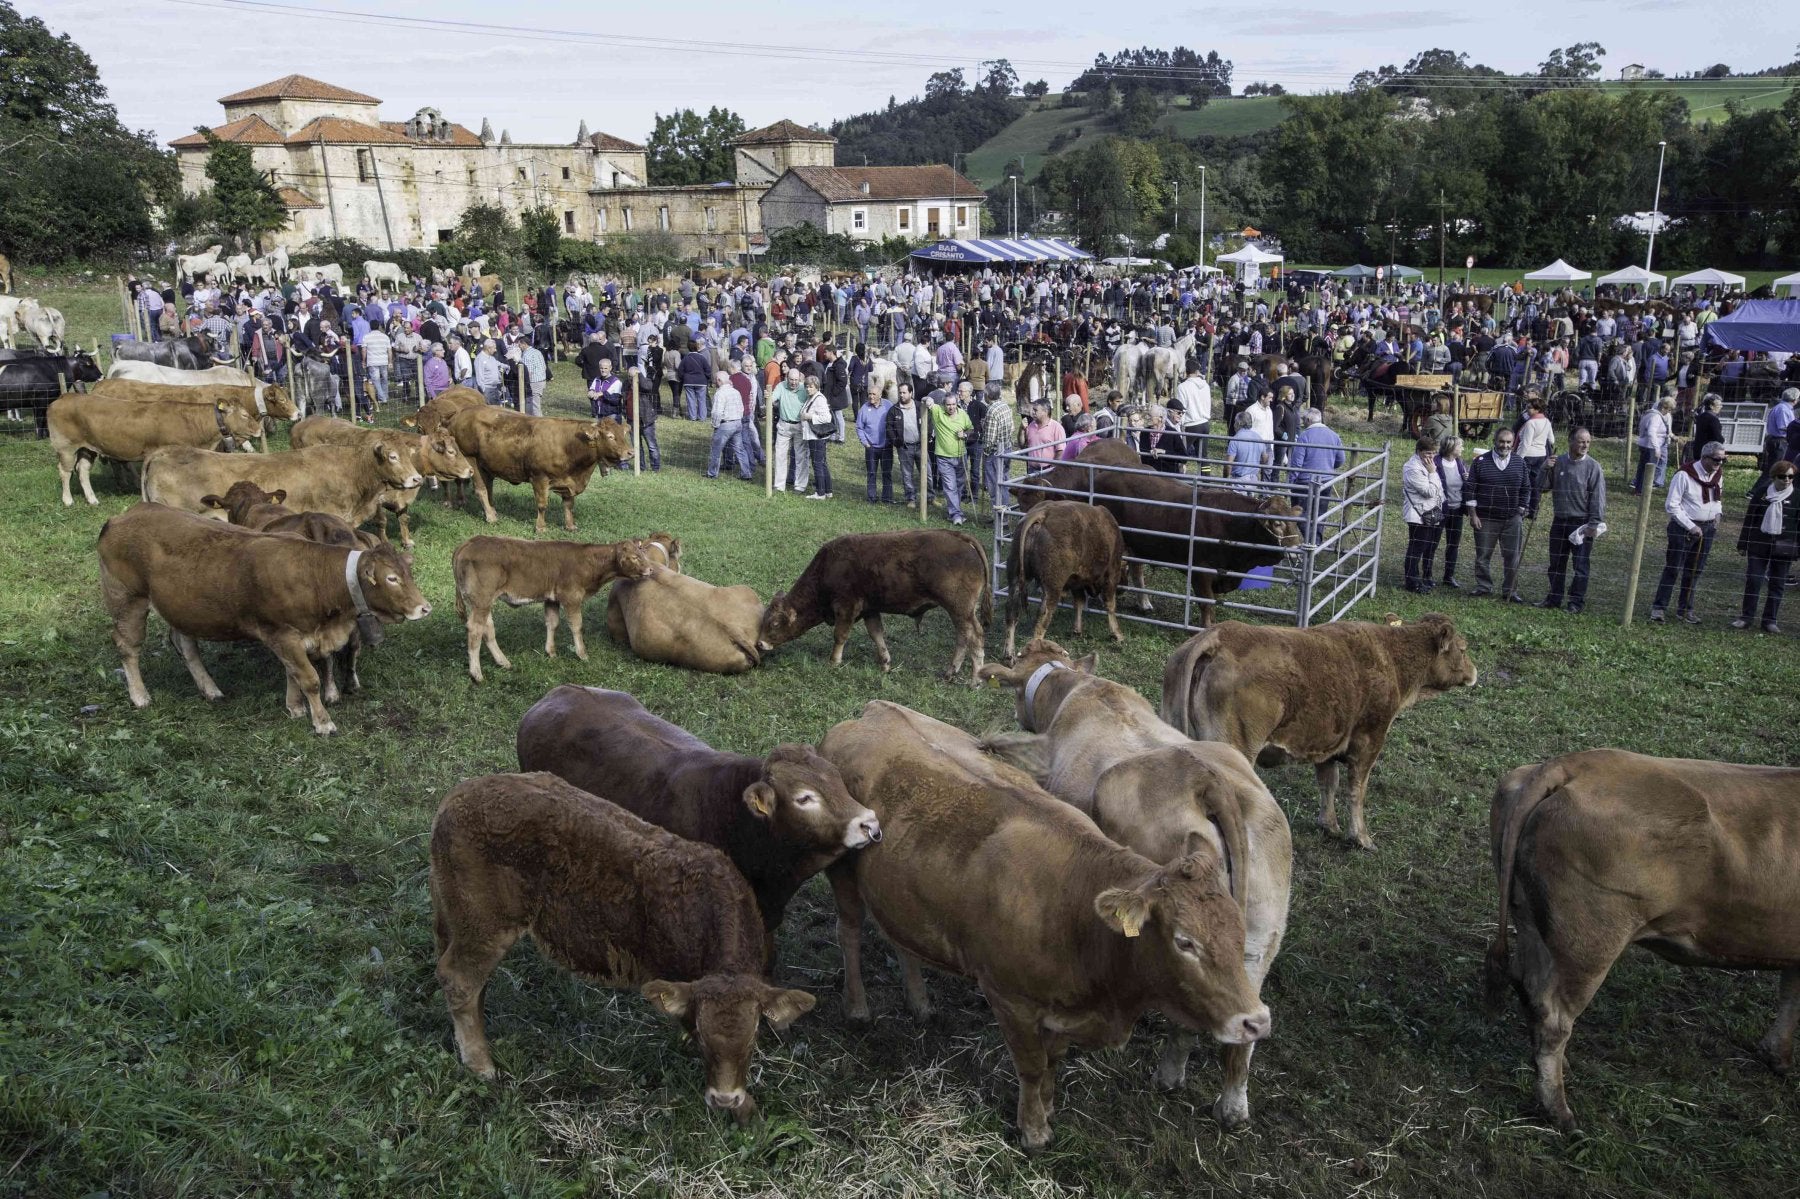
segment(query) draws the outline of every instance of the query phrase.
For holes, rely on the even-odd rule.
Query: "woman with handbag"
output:
[[[1416,452],[1403,466],[1403,519],[1408,529],[1408,540],[1404,563],[1404,590],[1424,595],[1434,588],[1431,565],[1442,530],[1444,506],[1444,488],[1436,469],[1437,441],[1428,437],[1420,437],[1416,443]]]
[[[813,490],[810,499],[832,499],[832,489],[827,452],[829,440],[837,430],[835,415],[825,394],[820,388],[818,376],[806,376],[805,381],[806,395],[801,414],[801,435],[810,456]]]
[[[1749,628],[1755,618],[1758,598],[1766,581],[1768,594],[1762,608],[1761,627],[1765,632],[1779,633],[1778,616],[1789,571],[1800,556],[1800,495],[1795,486],[1796,464],[1780,460],[1752,488],[1737,546],[1738,553],[1748,555],[1742,613],[1731,625],[1738,629]]]

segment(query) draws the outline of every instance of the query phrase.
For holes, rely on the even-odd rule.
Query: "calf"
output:
[[[762,927],[751,891],[722,854],[646,823],[621,808],[548,774],[489,775],[459,783],[443,799],[431,828],[429,884],[433,903],[436,974],[449,1008],[459,1060],[475,1074],[490,1081],[497,1076],[484,1026],[483,992],[496,966],[525,933],[556,963],[608,987],[636,987],[659,1012],[681,1023],[700,1049],[706,1072],[705,1103],[747,1125],[757,1110],[746,1088],[759,1017],[779,1032],[815,1005],[812,994],[770,986],[762,977]]]
[[[529,416],[499,408],[485,407],[459,410],[449,418],[449,430],[463,453],[474,465],[474,487],[489,525],[498,522],[489,494],[490,478],[532,486],[536,505],[536,533],[546,531],[545,512],[552,490],[563,500],[565,530],[574,531],[573,502],[584,491],[596,467],[603,473],[630,460],[632,452],[628,429],[615,421],[581,421]]]
[[[955,728],[888,702],[872,701],[860,717],[829,730],[820,750],[841,772],[848,790],[879,815],[885,839],[831,867],[850,1015],[866,1020],[869,1011],[861,980],[861,925],[865,909],[900,953],[909,1006],[917,1016],[929,1011],[919,963],[976,979],[997,1018],[1020,1079],[1018,1122],[1025,1149],[1035,1151],[1048,1144],[1056,1066],[1072,1044],[1122,1046],[1142,1013],[1157,1009],[1185,1029],[1208,1032],[1224,1044],[1249,1044],[1268,1034],[1271,1019],[1244,969],[1244,926],[1219,855],[1206,843],[1164,867],[1110,840],[1084,815],[1042,791],[1023,773],[984,754],[976,741]]]
[[[1037,582],[1042,592],[1041,611],[1031,639],[1043,639],[1065,591],[1074,591],[1074,633],[1080,637],[1089,595],[1101,597],[1114,642],[1124,641],[1116,615],[1118,585],[1125,572],[1124,542],[1116,520],[1107,509],[1069,501],[1056,501],[1035,505],[1016,528],[1007,562],[1006,655],[1010,662],[1015,656],[1018,617],[1028,609],[1030,583]]]
[[[881,825],[872,811],[849,797],[837,768],[806,744],[779,744],[762,758],[716,750],[686,731],[651,714],[631,694],[565,684],[550,691],[521,720],[517,743],[521,770],[548,770],[684,837],[720,848],[749,881],[771,939],[790,899],[802,884],[845,853],[881,841]]]
[[[298,422],[291,431],[291,445],[297,449],[324,444],[372,446],[384,442],[400,445],[423,480],[466,480],[474,474],[472,464],[461,454],[454,439],[446,432],[412,435],[361,427],[330,415],[315,415]],[[387,514],[391,511],[397,514],[402,547],[408,549],[414,548],[407,517],[420,489],[415,487],[385,490],[381,498],[379,512],[382,540],[387,538]]]
[[[78,470],[82,494],[90,505],[97,504],[90,477],[93,459],[103,457],[119,462],[138,462],[170,447],[186,447],[202,453],[215,444],[248,441],[262,431],[261,419],[225,402],[203,405],[177,401],[145,401],[124,396],[70,393],[51,403],[46,418],[51,443],[57,458],[63,505],[73,505],[69,478]]]
[[[225,494],[234,482],[248,480],[267,491],[286,490],[289,505],[297,510],[329,513],[357,526],[375,515],[385,492],[417,487],[423,479],[398,435],[389,435],[365,446],[320,445],[268,455],[232,455],[192,449],[161,450],[146,460],[143,472],[143,498],[189,511],[207,513],[206,494]]]
[[[607,624],[612,639],[643,660],[725,675],[745,673],[759,664],[758,632],[765,608],[754,588],[746,585],[718,587],[658,565],[641,579],[616,581],[608,597]]]
[[[1150,703],[1134,689],[1095,675],[1093,655],[1077,663],[1058,644],[1033,640],[1016,666],[985,666],[981,675],[1018,689],[1018,719],[1025,733],[987,738],[984,746],[1026,771],[1054,795],[1091,817],[1108,837],[1156,862],[1173,863],[1204,845],[1221,859],[1245,923],[1244,965],[1252,987],[1259,991],[1285,935],[1292,863],[1291,834],[1285,815],[1241,752],[1221,743],[1192,741],[1158,718]],[[1235,1128],[1249,1121],[1247,1086],[1252,1044],[1228,1044],[1220,1050],[1225,1085],[1212,1111],[1222,1125]],[[1167,1041],[1157,1073],[1158,1083],[1171,1089],[1182,1086],[1194,1036],[1177,1030]]]
[[[1800,770],[1652,757],[1600,748],[1513,770],[1502,779],[1491,804],[1490,835],[1500,894],[1498,928],[1485,960],[1489,1004],[1497,1007],[1511,978],[1533,1023],[1537,1101],[1565,1133],[1576,1126],[1564,1087],[1565,1053],[1572,1029],[1619,956],[1635,943],[1678,965],[1781,972],[1779,1009],[1758,1051],[1778,1074],[1792,1067],[1794,1033],[1800,1024]],[[1508,952],[1508,920],[1517,926],[1520,947],[1515,961]]]
[[[933,607],[944,609],[957,628],[957,644],[945,678],[954,679],[968,655],[976,672],[984,662],[984,628],[992,618],[992,592],[987,555],[978,541],[966,533],[943,530],[912,530],[895,532],[847,534],[822,545],[788,593],[775,594],[760,622],[757,649],[766,653],[830,619],[834,624],[833,664],[842,664],[844,648],[856,620],[861,617],[876,649],[883,673],[893,664],[881,618],[882,614],[913,616],[921,625],[925,613]]]
[[[413,580],[408,562],[389,546],[363,550],[308,542],[291,536],[250,531],[152,503],[142,503],[105,522],[98,543],[102,597],[113,622],[113,640],[120,653],[132,705],[141,709],[151,702],[140,671],[140,653],[151,608],[168,623],[173,640],[202,696],[211,701],[223,696],[200,660],[197,642],[259,640],[280,660],[287,674],[286,708],[291,717],[310,715],[314,731],[323,736],[337,731],[321,699],[320,680],[311,660],[343,649],[362,619],[386,622],[423,619],[431,610]]]
[[[466,622],[469,676],[477,683],[482,682],[481,649],[484,640],[497,667],[510,670],[510,662],[499,648],[491,610],[497,599],[513,606],[536,602],[544,603],[545,654],[555,657],[555,634],[560,610],[566,614],[577,658],[587,660],[582,633],[583,603],[613,579],[641,577],[651,569],[638,543],[629,540],[613,543],[541,542],[485,535],[467,539],[452,557],[457,612]]]
[[[1351,770],[1350,838],[1365,849],[1375,848],[1363,818],[1367,782],[1397,715],[1422,698],[1476,683],[1478,671],[1450,618],[1429,613],[1412,625],[1346,622],[1305,629],[1263,627],[1229,621],[1190,639],[1172,654],[1164,667],[1161,718],[1196,739],[1224,741],[1260,765],[1274,765],[1289,757],[1315,764],[1321,804],[1318,824],[1333,836],[1341,835],[1335,801],[1341,763]]]

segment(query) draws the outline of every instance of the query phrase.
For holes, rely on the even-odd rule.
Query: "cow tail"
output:
[[[1007,567],[1008,606],[1009,620],[1013,619],[1012,613],[1022,611],[1027,598],[1020,591],[1024,567],[1023,561],[1025,541],[1031,530],[1041,523],[1043,518],[1043,507],[1038,507],[1028,513],[1015,530],[1008,552]]]
[[[1218,651],[1218,631],[1214,629],[1195,636],[1172,654],[1165,665],[1161,712],[1161,720],[1190,737],[1195,737],[1191,711],[1191,699],[1199,676]]]
[[[1494,849],[1499,895],[1499,908],[1496,934],[1490,944],[1485,961],[1485,1002],[1490,1016],[1501,1011],[1510,980],[1508,929],[1511,912],[1510,904],[1518,844],[1525,824],[1543,801],[1570,781],[1570,770],[1561,761],[1553,761],[1511,771],[1500,782],[1492,801],[1495,817],[1505,823],[1498,831]]]
[[[981,563],[982,571],[981,589],[978,600],[979,607],[978,612],[981,624],[984,629],[992,625],[993,615],[993,589],[991,565],[987,552],[980,541],[971,535],[964,533],[958,533],[975,551]]]
[[[459,546],[452,559],[455,608],[458,616],[466,622],[467,614],[467,607],[464,589],[464,578],[461,568],[463,547]]]

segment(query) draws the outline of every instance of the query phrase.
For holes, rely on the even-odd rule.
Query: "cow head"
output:
[[[414,455],[403,443],[381,439],[373,443],[371,451],[376,464],[377,475],[385,485],[397,489],[407,489],[421,486],[423,478],[414,459]]]
[[[269,415],[281,419],[292,420],[299,415],[297,406],[286,388],[278,384],[266,384],[262,392],[262,398]]]
[[[215,408],[219,414],[225,435],[234,442],[248,442],[263,433],[262,418],[253,412],[248,412],[233,404],[217,403]]]
[[[411,569],[411,555],[400,552],[386,543],[378,548],[365,552],[357,565],[357,576],[365,599],[371,611],[384,622],[389,623],[405,620],[419,620],[430,614],[431,606],[424,598],[413,577]]]
[[[589,446],[603,475],[607,473],[610,468],[620,466],[632,459],[632,440],[627,426],[611,420],[593,422],[581,429],[577,435],[580,441]]]
[[[1278,496],[1271,496],[1259,501],[1256,510],[1259,516],[1258,524],[1270,544],[1290,552],[1297,548],[1301,541],[1301,526],[1298,518],[1302,517],[1302,508]]]
[[[446,480],[461,480],[471,478],[473,474],[473,467],[469,460],[462,454],[456,441],[444,431],[433,435],[421,435],[418,440],[418,460],[423,473],[436,478]]]
[[[651,561],[676,573],[681,573],[682,543],[671,534],[658,531],[640,540],[640,544]]]
[[[211,494],[201,497],[202,507],[226,511],[229,523],[246,527],[259,528],[269,520],[288,514],[288,510],[282,507],[288,494],[283,488],[267,493],[254,483],[245,479],[233,483],[222,496]],[[270,510],[258,512],[259,507]]]
[[[1409,626],[1402,626],[1419,645],[1422,654],[1427,655],[1420,683],[1420,695],[1432,695],[1475,684],[1478,678],[1478,670],[1469,654],[1466,640],[1457,630],[1451,618],[1440,613],[1428,613]]]
[[[778,592],[772,598],[764,612],[758,628],[757,648],[759,652],[767,653],[800,635],[803,631],[798,611],[787,599],[786,593]]]
[[[1097,654],[1090,654],[1076,661],[1069,651],[1048,639],[1035,639],[1027,644],[1011,665],[986,664],[977,674],[976,680],[1016,688],[1017,718],[1022,728],[1030,732],[1043,731],[1034,713],[1036,694],[1027,702],[1030,681],[1042,668],[1060,666],[1068,670],[1091,676],[1097,667]]]
[[[756,1104],[747,1091],[750,1059],[760,1020],[765,1019],[778,1033],[815,1006],[816,997],[804,991],[779,989],[749,974],[714,974],[692,982],[654,980],[644,984],[640,992],[660,1013],[682,1024],[701,1051],[706,1073],[705,1103],[711,1108],[729,1111],[740,1126],[756,1118]]]
[[[78,351],[68,359],[67,368],[70,384],[81,384],[98,382],[104,377],[91,352]]]
[[[617,577],[628,580],[642,579],[652,572],[656,564],[644,551],[642,542],[625,540],[600,548],[604,551],[610,551],[611,566]]]
[[[810,746],[799,744],[778,744],[765,759],[762,777],[744,790],[742,800],[753,815],[769,824],[771,833],[778,841],[806,848],[833,860],[845,850],[861,849],[881,840],[882,831],[876,814],[850,797],[837,767]]]
[[[1239,907],[1232,897],[1220,855],[1201,833],[1189,833],[1186,855],[1161,868],[1136,886],[1103,890],[1093,902],[1097,915],[1115,934],[1131,940],[1137,963],[1158,993],[1159,1007],[1174,1021],[1194,1031],[1208,1031],[1222,1044],[1247,1044],[1263,1038],[1271,1027],[1270,1015],[1244,970],[1245,930]]]

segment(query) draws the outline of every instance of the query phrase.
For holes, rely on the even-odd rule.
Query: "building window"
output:
[[[563,217],[564,231],[569,234],[574,234],[576,230],[575,219],[575,214],[573,210],[564,210]]]
[[[633,229],[633,218],[632,209],[628,206],[622,208],[622,222],[624,231],[629,232]]]
[[[704,229],[709,232],[717,230],[717,218],[716,209],[711,206],[704,208]]]
[[[561,177],[563,181],[569,181],[571,178],[571,170],[568,166],[561,167]]]
[[[715,248],[706,246],[703,250],[703,261],[708,262],[716,261],[717,257]]]
[[[897,208],[897,227],[899,231],[904,232],[909,231],[912,227],[912,212],[910,208]]]
[[[437,240],[440,245],[448,244],[454,240],[456,230],[452,228],[441,228],[437,230]]]
[[[373,151],[368,149],[357,149],[356,154],[358,182],[368,182],[371,178],[373,167]]]
[[[473,188],[476,184],[476,168],[470,167],[467,171],[467,185]]]
[[[621,186],[620,179],[621,179],[620,172],[615,170],[611,172],[611,187],[618,188]]]
[[[926,235],[934,238],[940,236],[940,209],[936,207],[927,207],[926,212]]]
[[[863,208],[856,208],[851,211],[851,229],[856,232],[863,232],[867,230],[867,210]]]
[[[526,169],[522,167],[517,169],[518,181],[522,183],[525,183],[529,181]]]
[[[659,230],[668,231],[670,227],[670,213],[669,206],[659,206],[658,215]]]
[[[959,228],[967,228],[969,223],[968,216],[968,207],[960,205],[956,207],[956,226]]]

